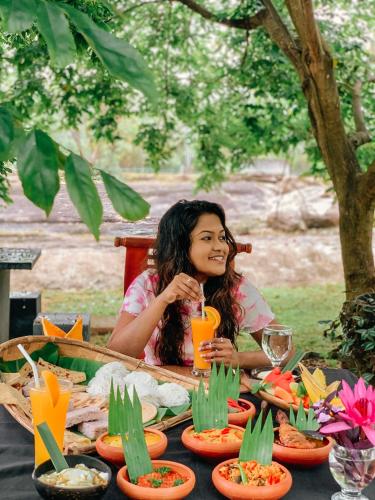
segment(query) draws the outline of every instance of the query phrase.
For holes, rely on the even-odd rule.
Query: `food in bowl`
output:
[[[286,474],[278,464],[274,462],[269,465],[263,465],[253,460],[254,461],[238,462],[234,462],[228,463],[219,468],[219,474],[225,479],[234,483],[252,486],[268,486],[276,484],[286,478]]]
[[[107,473],[99,471],[94,468],[90,468],[83,464],[77,464],[73,467],[70,467],[59,472],[54,470],[43,474],[37,479],[42,482],[51,486],[62,488],[78,488],[98,486],[105,486],[108,482],[109,478]]]
[[[222,443],[241,443],[243,438],[244,431],[239,429],[228,427],[221,429],[211,429],[205,430],[201,432],[195,432],[193,429],[191,432],[192,437],[202,442],[219,444]]]
[[[144,487],[161,488],[168,488],[178,486],[185,483],[189,478],[185,476],[176,471],[172,470],[172,468],[167,466],[163,466],[158,468],[154,468],[153,472],[146,474],[142,476],[138,477],[136,485]]]
[[[120,447],[122,448],[122,443],[121,436],[119,435],[108,435],[108,434],[103,437],[103,442],[109,446]],[[161,437],[153,432],[148,432],[150,431],[145,430],[144,435],[145,435],[146,445],[150,445],[155,444],[161,441]]]

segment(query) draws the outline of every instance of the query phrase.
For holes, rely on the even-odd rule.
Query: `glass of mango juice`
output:
[[[192,337],[194,356],[192,375],[198,376],[209,377],[211,370],[211,363],[202,358],[201,355],[204,352],[198,350],[202,341],[210,341],[215,337],[214,323],[208,318],[206,317],[202,318],[201,314],[192,317],[191,318]]]
[[[40,380],[40,386],[36,388],[35,383],[31,386],[30,393],[31,406],[34,430],[35,456],[35,467],[50,459],[49,454],[38,431],[36,426],[43,422],[47,423],[61,451],[63,451],[63,446],[66,417],[73,383],[67,380],[58,379],[58,384],[51,392],[51,387],[48,387],[44,380]]]

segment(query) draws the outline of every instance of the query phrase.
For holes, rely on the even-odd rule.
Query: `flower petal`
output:
[[[364,379],[361,377],[355,385],[354,388],[354,396],[356,400],[366,398],[367,394],[367,391]]]
[[[355,401],[355,398],[353,393],[350,387],[347,382],[343,379],[342,384],[343,389],[339,392],[339,396],[346,409],[347,409],[354,405]]]
[[[371,426],[363,426],[362,428],[367,437],[374,446],[375,446],[375,429],[370,427]]]
[[[346,423],[344,422],[335,422],[324,426],[319,429],[319,433],[320,432],[324,434],[328,434],[338,432],[345,430],[347,430],[353,428]]]

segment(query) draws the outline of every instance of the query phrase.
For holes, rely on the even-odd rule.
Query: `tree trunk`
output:
[[[344,271],[346,290],[346,298],[350,300],[363,293],[375,291],[375,279],[374,264],[372,248],[372,237],[374,217],[374,211],[372,206],[355,197],[354,198],[339,202],[340,218],[340,235],[342,258]]]

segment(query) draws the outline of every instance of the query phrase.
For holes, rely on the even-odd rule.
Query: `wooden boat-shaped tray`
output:
[[[127,369],[134,371],[143,371],[148,373],[161,382],[172,382],[180,384],[188,390],[191,390],[197,387],[200,382],[195,379],[182,375],[160,367],[148,365],[141,360],[130,357],[90,343],[55,337],[35,336],[26,336],[10,340],[4,343],[0,344],[0,357],[5,361],[15,360],[21,358],[17,345],[22,344],[29,353],[31,353],[44,347],[47,343],[52,342],[59,347],[59,355],[70,357],[79,357],[93,360],[98,362],[105,363],[116,361],[122,362]],[[82,440],[80,436],[69,431],[66,431],[64,447],[66,452],[75,454],[86,453],[92,453],[95,449],[95,441],[87,442],[88,438]],[[20,406],[11,404],[5,404],[4,406],[7,410],[24,428],[33,433],[33,427],[30,413],[27,414]],[[163,431],[191,418],[191,409],[176,416],[168,417],[157,423],[149,426]],[[77,436],[76,441],[74,436]]]

